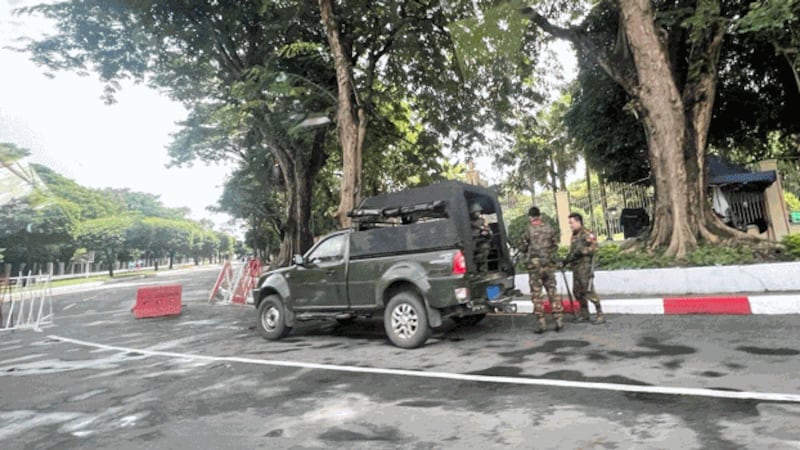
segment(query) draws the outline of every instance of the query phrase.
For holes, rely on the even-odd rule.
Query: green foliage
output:
[[[59,174],[47,167],[42,165],[35,164],[31,165],[47,187],[48,192],[53,196],[67,201],[75,205],[79,208],[79,214],[81,219],[92,219],[120,214],[124,211],[123,207],[112,198],[100,191],[83,187],[74,181]]]
[[[716,23],[727,21],[732,32],[724,37],[718,64],[719,79],[708,141],[710,146],[737,162],[747,163],[776,156],[797,156],[797,145],[788,145],[778,152],[770,143],[770,136],[776,131],[788,142],[791,135],[800,132],[795,105],[800,101],[800,79],[796,76],[800,63],[800,53],[795,52],[788,58],[795,62],[789,65],[781,50],[796,49],[800,40],[800,27],[796,26],[800,11],[798,0],[785,1],[721,2],[722,10],[717,10],[713,2],[692,2],[688,8],[680,2],[655,2],[658,21],[664,30],[664,37],[671,49],[672,63],[676,71],[685,74],[681,79],[697,73],[705,59],[695,59],[693,67],[689,67],[691,45]],[[628,96],[597,64],[592,56],[579,54],[579,75],[572,89],[574,101],[565,121],[570,135],[586,155],[591,167],[612,181],[632,182],[649,176],[649,163],[644,130]],[[623,41],[618,38],[619,12],[616,2],[596,2],[579,28],[586,30],[597,45],[615,57],[615,64],[622,70],[632,70]]]
[[[791,212],[800,212],[800,198],[794,194],[790,192],[784,192],[784,198],[787,208]]]
[[[0,164],[5,165],[9,164],[21,159],[30,155],[30,151],[27,149],[18,146],[12,143],[6,143],[0,143]]]
[[[785,248],[786,254],[788,258],[795,260],[800,260],[800,233],[794,233],[796,234],[785,235],[781,242]]]
[[[618,244],[604,244],[599,247],[596,257],[597,270],[616,270],[677,267],[714,266],[749,264],[758,262],[753,249],[746,244],[742,244],[730,246],[718,245],[704,245],[687,255],[686,259],[680,260],[664,256],[662,252],[649,253],[640,249],[628,250],[622,250]]]
[[[0,247],[5,249],[3,260],[18,267],[23,264],[44,263],[60,261],[67,262],[88,250],[99,253],[99,261],[130,260],[144,254],[152,256],[183,254],[200,259],[214,256],[224,248],[226,253],[231,254],[233,238],[226,234],[210,231],[210,224],[199,224],[185,219],[189,209],[181,208],[166,208],[155,195],[130,191],[110,189],[98,190],[85,188],[44,166],[35,165],[33,175],[42,180],[30,194],[0,206]],[[173,240],[160,238],[159,233],[163,236],[173,236]]]

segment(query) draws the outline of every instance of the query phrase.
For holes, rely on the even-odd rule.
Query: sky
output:
[[[43,164],[87,187],[100,188],[124,188],[158,195],[167,207],[190,207],[192,219],[208,218],[221,226],[230,219],[229,215],[209,213],[205,207],[216,204],[231,168],[198,162],[189,168],[166,168],[169,161],[166,147],[171,141],[170,135],[179,129],[177,123],[188,115],[182,106],[156,91],[143,85],[124,84],[114,105],[107,105],[102,101],[103,85],[94,74],[82,77],[70,72],[58,72],[53,79],[45,76],[44,69],[31,62],[27,55],[5,48],[20,45],[15,40],[21,36],[36,35],[49,27],[47,20],[12,15],[11,11],[17,7],[40,3],[39,1],[3,0],[0,4],[0,142],[11,142],[32,151],[29,161]]]
[[[183,107],[166,96],[146,86],[124,83],[113,105],[106,105],[101,98],[103,85],[94,74],[83,77],[71,72],[57,72],[53,78],[44,75],[45,70],[29,60],[28,55],[5,48],[20,45],[16,40],[22,36],[38,36],[53,26],[42,18],[11,15],[14,8],[41,3],[41,0],[0,0],[0,142],[10,142],[31,150],[31,161],[45,165],[87,187],[100,188],[124,188],[158,195],[167,207],[190,207],[192,219],[209,218],[220,226],[229,221],[230,216],[208,212],[207,207],[216,204],[231,168],[198,162],[189,168],[166,168],[169,161],[166,149],[178,127],[177,123],[185,118],[187,113]],[[566,81],[574,78],[576,70],[575,56],[569,45],[563,42],[555,42],[550,46],[555,55],[551,65],[559,68]],[[495,168],[493,155],[476,158],[476,167],[489,182],[499,182],[503,174]]]

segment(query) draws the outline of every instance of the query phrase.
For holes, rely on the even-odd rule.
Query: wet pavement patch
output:
[[[440,401],[424,400],[411,400],[403,402],[397,404],[397,406],[427,408],[437,407],[445,405],[445,402]]]
[[[500,356],[508,358],[512,360],[516,363],[520,363],[524,361],[525,357],[540,353],[549,354],[565,348],[582,348],[590,346],[592,343],[582,340],[552,340],[544,342],[542,345],[525,349],[499,353]],[[565,356],[562,352],[561,357]]]
[[[745,352],[750,354],[772,356],[794,356],[800,354],[800,351],[794,349],[788,348],[777,348],[761,347],[745,346],[741,346],[736,348],[737,351]]]
[[[673,370],[679,369],[685,361],[682,359],[673,359],[662,363],[661,366],[668,369]]]
[[[632,359],[647,357],[676,356],[681,355],[695,354],[697,350],[691,347],[680,345],[670,345],[660,343],[658,339],[651,337],[644,337],[636,344],[640,347],[651,349],[648,351],[633,351],[629,352],[619,351],[612,351],[608,352],[610,355],[620,357]]]
[[[747,366],[745,365],[740,364],[736,363],[725,363],[724,366],[732,370],[739,370],[747,368]]]
[[[473,375],[489,376],[506,377],[522,377],[522,369],[518,367],[506,366],[495,366],[489,368],[476,371],[469,372],[466,374]]]
[[[717,378],[725,376],[727,374],[715,371],[711,371],[709,370],[710,371],[705,371],[698,373],[702,376],[712,378]]]
[[[283,435],[284,431],[283,429],[275,429],[265,434],[265,437],[280,437]]]
[[[404,439],[398,429],[386,426],[370,426],[370,433],[363,433],[341,428],[335,427],[319,435],[318,438],[322,440],[338,442],[355,441],[383,441],[387,442],[396,441],[400,441]]]
[[[581,372],[572,370],[560,370],[556,371],[552,371],[535,378],[554,379],[569,381],[586,382],[607,383],[642,386],[651,386],[652,384],[633,379],[619,375],[614,375],[599,377],[592,377],[583,375]]]

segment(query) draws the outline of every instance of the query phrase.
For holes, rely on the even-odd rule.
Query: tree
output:
[[[249,162],[254,154],[268,152],[280,170],[282,187],[286,193],[283,252],[286,262],[293,252],[302,252],[312,244],[312,237],[308,229],[313,181],[326,160],[327,129],[325,125],[305,127],[306,119],[325,114],[332,102],[326,80],[332,79],[320,59],[308,56],[323,39],[317,16],[300,2],[178,1],[127,1],[111,3],[94,1],[69,1],[23,9],[30,13],[39,13],[58,22],[58,33],[31,43],[26,47],[35,61],[55,70],[96,71],[107,85],[106,98],[111,102],[121,79],[146,81],[184,104],[190,112],[170,150],[175,164],[188,164],[197,158],[207,161],[234,158]]]
[[[128,230],[133,224],[131,217],[107,217],[87,220],[79,225],[77,233],[77,242],[82,246],[90,250],[99,252],[105,256],[105,260],[108,264],[109,276],[114,277],[114,266],[117,260],[117,255],[124,247]]]
[[[796,119],[799,96],[794,84],[791,67],[780,59],[776,59],[774,47],[762,33],[742,32],[741,22],[737,32],[727,35],[721,47],[719,77],[708,136],[708,152],[720,153],[734,161],[748,164],[761,159],[771,158],[794,157],[798,152],[792,136],[800,130],[800,125]],[[610,77],[591,55],[579,55],[579,73],[576,81],[570,90],[573,94],[573,103],[566,117],[566,124],[570,135],[586,155],[590,165],[610,181],[634,182],[649,178],[650,172],[645,131],[639,122],[626,91]],[[605,6],[598,6],[588,14],[582,26],[591,31],[597,41],[618,42],[618,29],[619,11],[607,2]],[[661,17],[672,16],[671,5],[659,4]],[[741,15],[747,14],[747,4],[741,7]]]
[[[512,186],[518,189],[527,190],[531,193],[531,204],[536,202],[535,184],[545,185],[554,193],[559,190],[567,191],[566,177],[569,171],[574,169],[578,156],[564,126],[564,116],[570,103],[570,98],[566,95],[550,105],[549,109],[534,115],[524,115],[514,132],[514,146],[509,150],[498,154],[496,158],[500,164],[513,167],[512,175],[509,180]]]
[[[721,51],[729,30],[735,25],[742,7],[738,4],[723,4],[717,0],[699,0],[695,2],[682,2],[658,16],[650,0],[621,0],[617,3],[601,2],[598,7],[617,9],[619,21],[616,45],[592,40],[592,30],[583,28],[579,25],[559,26],[543,15],[528,9],[524,12],[538,28],[554,37],[571,41],[580,54],[593,59],[629,96],[632,106],[645,130],[652,177],[656,189],[655,220],[649,239],[649,248],[666,247],[666,254],[682,257],[702,240],[714,243],[727,238],[744,238],[742,234],[725,226],[712,212],[706,199],[705,152],[719,80]]]

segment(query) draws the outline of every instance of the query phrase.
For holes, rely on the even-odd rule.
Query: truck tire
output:
[[[285,308],[283,303],[277,295],[271,295],[264,298],[261,302],[258,308],[258,313],[257,328],[261,336],[269,340],[278,340],[288,335],[292,328],[287,326],[285,320]]]
[[[483,320],[486,316],[486,314],[477,314],[479,315],[474,315],[462,317],[454,317],[453,319],[458,326],[473,326],[477,324]]]
[[[387,335],[392,343],[399,347],[409,349],[416,348],[423,345],[431,335],[432,331],[428,321],[427,312],[423,301],[414,293],[407,291],[402,291],[395,294],[388,303],[384,312],[384,323]]]

